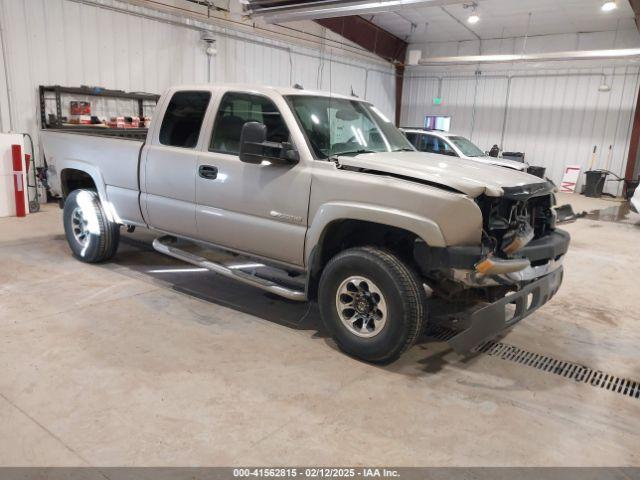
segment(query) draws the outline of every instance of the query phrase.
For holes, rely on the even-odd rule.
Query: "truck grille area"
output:
[[[523,199],[506,198],[478,197],[477,202],[483,213],[483,243],[495,254],[502,257],[509,257],[512,252],[505,251],[505,246],[516,231],[532,230],[532,239],[537,239],[545,237],[555,229],[555,216],[552,208],[554,199],[550,193]]]

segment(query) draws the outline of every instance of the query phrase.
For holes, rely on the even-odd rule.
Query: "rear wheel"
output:
[[[75,190],[65,200],[63,216],[63,220],[67,241],[74,255],[83,262],[94,263],[110,259],[116,252],[120,236],[119,225],[108,220],[97,193],[92,190]]]
[[[393,253],[373,247],[360,247],[347,250],[334,257],[326,266],[321,277],[318,297],[321,315],[325,326],[341,349],[352,356],[374,363],[388,363],[396,359],[412,345],[421,331],[425,316],[425,292],[417,275]]]

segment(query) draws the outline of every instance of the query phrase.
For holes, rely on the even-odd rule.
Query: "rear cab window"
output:
[[[222,99],[216,117],[209,147],[209,151],[234,155],[239,155],[241,130],[245,123],[254,121],[264,124],[267,128],[267,141],[271,142],[280,143],[289,141],[290,132],[280,112],[275,105],[269,98],[259,95],[235,92],[227,92]]]
[[[419,135],[415,133],[411,132],[403,132],[412,145],[417,146],[417,140]]]
[[[418,150],[433,153],[446,155],[453,156],[457,156],[456,152],[453,149],[449,143],[441,138],[434,135],[424,134],[420,136],[420,140],[417,146]]]
[[[173,95],[166,110],[161,126],[159,136],[160,143],[167,146],[186,148],[193,148],[197,145],[202,125],[212,93],[205,91],[179,91]]]

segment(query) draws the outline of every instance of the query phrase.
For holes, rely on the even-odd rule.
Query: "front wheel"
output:
[[[97,193],[92,190],[74,190],[65,200],[63,215],[63,220],[67,241],[74,255],[83,262],[94,263],[110,259],[116,252],[120,236],[119,225],[108,220]]]
[[[374,363],[388,363],[396,359],[413,344],[421,331],[426,317],[425,307],[426,303],[425,292],[417,275],[392,252],[373,247],[360,247],[347,250],[339,254],[328,263],[323,272],[320,281],[318,298],[321,315],[325,326],[341,349],[350,355]]]

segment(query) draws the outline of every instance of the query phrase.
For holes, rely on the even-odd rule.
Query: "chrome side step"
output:
[[[239,270],[229,268],[222,264],[214,262],[205,258],[167,244],[175,240],[175,238],[170,236],[164,236],[155,239],[152,244],[154,249],[159,252],[183,261],[211,271],[218,274],[261,289],[294,301],[306,301],[307,297],[305,292],[280,285],[272,281],[255,276]]]

